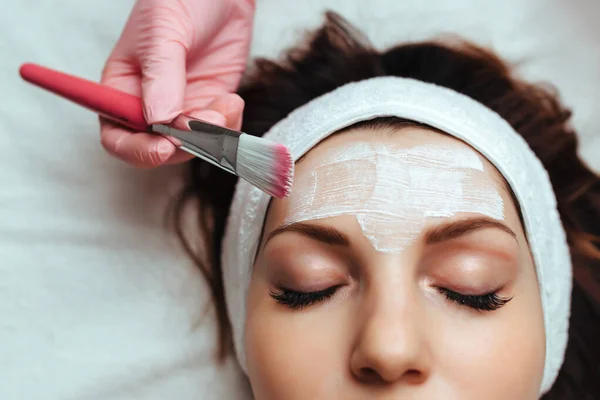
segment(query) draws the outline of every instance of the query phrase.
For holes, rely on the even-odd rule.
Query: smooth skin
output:
[[[240,129],[244,104],[242,99],[234,93],[238,86],[248,58],[255,7],[255,0],[137,0],[122,34],[103,70],[102,83],[114,87],[142,98],[146,121],[150,124],[170,122],[181,113],[236,130]],[[155,167],[160,165],[177,163],[189,160],[192,156],[179,149],[166,138],[146,133],[129,131],[107,121],[101,119],[101,143],[110,154],[130,164],[140,167]]]
[[[545,336],[540,293],[533,263],[517,210],[504,180],[491,164],[484,159],[485,172],[490,178],[487,184],[494,186],[503,198],[505,219],[496,223],[481,219],[481,215],[466,213],[430,221],[409,247],[397,254],[378,253],[363,235],[355,217],[346,215],[307,222],[292,229],[279,229],[286,218],[288,200],[274,199],[271,203],[249,289],[245,338],[248,374],[256,399],[390,399],[531,400],[538,399],[545,357]],[[469,146],[451,137],[419,127],[408,127],[389,135],[363,127],[335,135],[315,147],[296,167],[295,178],[311,173],[313,167],[328,150],[356,141],[379,141],[399,149],[429,144]],[[481,311],[449,299],[444,293],[445,289],[465,295],[483,295],[490,292],[510,301],[494,311]],[[300,308],[292,308],[273,297],[287,289],[298,292],[322,291],[333,287],[331,296]]]

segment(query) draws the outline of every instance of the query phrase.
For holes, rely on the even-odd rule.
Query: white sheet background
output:
[[[231,363],[220,369],[209,363],[214,337],[211,318],[199,326],[207,296],[199,273],[179,250],[172,235],[163,228],[163,213],[169,198],[178,187],[178,167],[147,171],[133,169],[107,156],[99,145],[96,116],[20,81],[17,68],[22,62],[33,61],[91,79],[98,79],[103,63],[121,30],[133,1],[107,0],[2,0],[0,16],[0,253],[0,399],[222,399],[238,398],[244,383]],[[315,27],[322,21],[320,11],[327,6],[342,11],[343,15],[366,31],[374,44],[381,46],[455,32],[491,46],[512,61],[527,59],[521,70],[527,78],[549,81],[557,85],[566,103],[575,110],[574,123],[581,136],[582,152],[590,164],[600,171],[600,29],[596,22],[600,7],[596,0],[454,0],[450,1],[388,0],[354,1],[332,0],[259,0],[253,54],[273,56],[300,36],[301,27]]]

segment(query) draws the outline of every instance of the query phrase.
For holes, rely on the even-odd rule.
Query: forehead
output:
[[[468,145],[446,134],[416,126],[406,126],[399,129],[354,128],[333,135],[314,148],[296,164],[293,189],[289,199],[273,199],[265,223],[266,232],[277,226],[345,215],[354,215],[364,234],[378,252],[395,253],[406,248],[432,218],[452,218],[459,215],[474,214],[517,224],[516,214],[505,182],[497,170],[482,156]]]
[[[315,147],[296,164],[294,180],[304,180],[308,175],[313,174],[315,169],[325,164],[336,160],[361,159],[369,158],[369,153],[392,152],[396,154],[408,154],[408,164],[417,164],[426,162],[429,156],[431,163],[431,167],[442,169],[449,167],[462,165],[467,167],[475,162],[482,168],[482,172],[489,179],[489,184],[507,192],[505,181],[499,172],[482,156],[475,150],[465,143],[451,136],[419,126],[408,126],[398,129],[389,128],[383,129],[361,128],[352,129],[332,136],[325,140]],[[366,149],[365,144],[369,144],[370,151]]]

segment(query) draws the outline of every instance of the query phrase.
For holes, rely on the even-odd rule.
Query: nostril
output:
[[[391,383],[400,378],[409,384],[416,385],[421,384],[425,381],[426,375],[422,372],[416,369],[405,370],[400,376],[382,376],[376,369],[368,367],[362,367],[358,372],[358,379],[364,383],[369,384],[377,384],[375,385]]]
[[[425,379],[425,374],[418,370],[412,369],[411,370],[407,370],[404,374],[404,379],[405,377],[407,383],[414,384],[418,384],[422,383]]]
[[[361,380],[368,383],[379,383],[383,382],[383,378],[379,375],[375,369],[367,367],[363,367],[365,368],[361,368],[359,372]]]

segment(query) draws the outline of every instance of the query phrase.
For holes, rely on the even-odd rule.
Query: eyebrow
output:
[[[286,232],[296,232],[315,240],[332,245],[349,246],[350,241],[347,235],[334,228],[304,223],[292,223],[294,224],[285,225],[277,228],[270,233],[265,241],[263,248],[265,247],[270,240],[277,236]]]
[[[432,228],[425,234],[425,242],[428,244],[438,243],[456,238],[480,230],[492,228],[501,230],[509,234],[516,239],[517,236],[514,231],[504,224],[496,220],[485,218],[471,218],[473,219],[468,219],[456,221]]]
[[[425,238],[426,244],[431,244],[443,242],[469,234],[476,231],[490,228],[499,229],[509,234],[516,239],[516,235],[513,230],[501,222],[487,218],[474,218],[456,221],[432,228],[426,233]],[[332,245],[349,246],[350,241],[347,235],[332,227],[328,227],[305,223],[295,223],[287,225],[281,226],[272,231],[267,237],[263,246],[263,249],[270,240],[277,236],[287,232],[296,232],[315,240]]]

